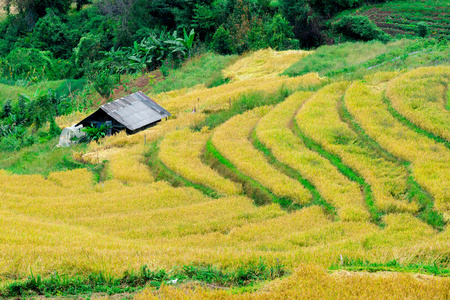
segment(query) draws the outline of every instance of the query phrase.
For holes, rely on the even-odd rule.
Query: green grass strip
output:
[[[116,277],[101,273],[95,273],[88,275],[73,276],[61,275],[55,273],[46,278],[32,273],[25,279],[6,284],[0,288],[0,299],[23,299],[38,296],[51,297],[55,296],[88,295],[94,293],[105,293],[109,295],[125,293],[134,293],[146,287],[153,287],[158,288],[163,284],[173,284],[176,280],[177,284],[187,281],[197,281],[222,287],[241,287],[252,286],[259,282],[279,278],[289,274],[283,265],[279,264],[272,266],[267,265],[261,258],[258,262],[252,262],[230,271],[225,271],[211,265],[202,265],[192,264],[174,268],[168,271],[161,269],[152,271],[148,269],[146,265],[142,266],[139,271],[125,272],[122,276]]]
[[[381,222],[381,218],[383,214],[382,212],[378,210],[375,204],[373,193],[370,185],[366,183],[363,177],[359,173],[343,163],[339,156],[333,154],[325,150],[321,145],[317,143],[312,139],[307,136],[302,132],[298,126],[298,125],[294,120],[293,125],[293,132],[302,139],[303,143],[311,150],[316,152],[325,158],[341,172],[345,176],[349,179],[359,184],[363,192],[365,201],[372,221],[379,226],[382,227],[385,225]]]
[[[206,150],[203,157],[204,161],[221,174],[221,175],[234,181],[242,184],[244,192],[247,196],[254,200],[256,205],[265,205],[271,203],[278,203],[284,210],[289,211],[300,209],[304,207],[299,204],[295,203],[291,200],[286,198],[280,198],[276,196],[268,189],[250,177],[241,172],[215,148],[211,140],[208,140],[206,144]]]
[[[192,187],[200,191],[204,194],[212,198],[217,199],[222,196],[216,191],[206,186],[200,184],[194,183],[181,176],[167,167],[158,157],[159,148],[158,147],[158,142],[152,142],[148,150],[145,154],[147,161],[157,181],[161,180],[168,181],[171,185],[176,187],[179,186]]]
[[[444,277],[450,277],[450,270],[445,268],[439,267],[436,263],[427,265],[425,264],[415,264],[403,265],[396,261],[397,260],[392,260],[385,263],[373,263],[359,259],[354,260],[354,259],[344,257],[339,263],[333,265],[328,269],[333,270],[345,270],[352,271],[381,272],[385,272],[418,273]]]
[[[433,197],[420,186],[415,180],[411,174],[407,178],[408,192],[407,197],[418,204],[420,209],[416,217],[423,221],[434,228],[439,231],[443,230],[446,223],[444,219],[443,215],[434,208],[434,201]],[[408,165],[408,171],[410,171],[410,167]]]
[[[442,144],[446,147],[450,149],[450,142],[445,139],[430,132],[419,127],[406,118],[397,111],[392,105],[389,99],[383,93],[383,101],[387,106],[389,112],[395,119],[415,132],[425,136],[437,142]]]
[[[316,187],[309,181],[302,176],[299,172],[285,164],[277,160],[271,151],[260,141],[258,139],[255,131],[253,131],[252,136],[252,142],[256,149],[263,153],[269,162],[276,167],[279,171],[288,176],[298,181],[310,191],[313,197],[309,205],[318,205],[322,207],[326,213],[333,216],[333,219],[337,220],[336,208],[325,200],[320,194]]]
[[[259,91],[251,91],[243,94],[239,96],[237,100],[231,102],[230,98],[230,105],[229,109],[224,110],[214,113],[210,114],[205,120],[199,123],[192,127],[193,130],[197,131],[201,130],[204,126],[208,126],[211,129],[215,128],[219,126],[234,116],[238,115],[255,108],[267,105],[274,105],[284,101],[284,99],[294,92],[290,89],[283,85],[278,90],[274,92],[269,94]]]
[[[342,97],[338,105],[339,114],[342,120],[347,123],[352,130],[356,133],[361,140],[378,154],[382,157],[389,161],[397,163],[402,165],[408,174],[407,181],[407,196],[410,201],[414,201],[418,204],[420,209],[416,217],[425,222],[437,230],[442,231],[445,225],[443,215],[434,209],[434,198],[428,193],[417,183],[412,175],[410,164],[410,162],[400,159],[381,147],[377,142],[366,134],[364,130],[355,120],[345,106],[344,97]]]

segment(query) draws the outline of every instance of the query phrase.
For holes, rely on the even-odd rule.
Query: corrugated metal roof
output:
[[[171,114],[148,97],[141,92],[137,92],[103,105],[100,108],[110,116],[122,124],[130,130],[133,131],[149,124],[160,120],[171,115]]]

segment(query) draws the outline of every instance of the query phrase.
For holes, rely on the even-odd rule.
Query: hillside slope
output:
[[[376,25],[389,34],[395,37],[418,37],[418,28],[417,26],[419,22],[424,22],[428,25],[429,36],[434,37],[442,37],[446,38],[450,36],[450,3],[445,0],[416,0],[414,1],[389,1],[385,3],[372,6],[368,6],[360,8],[352,12],[359,15],[363,15],[367,16],[376,23]]]
[[[0,280],[0,298],[21,298],[42,295],[52,296],[99,293],[132,293],[136,299],[168,298],[216,299],[349,298],[447,298],[450,290],[450,229],[447,224],[450,220],[450,149],[449,106],[450,65],[422,67],[436,62],[433,56],[407,56],[403,59],[395,59],[395,50],[404,53],[423,42],[402,42],[382,46],[374,43],[357,46],[382,49],[373,56],[351,60],[355,44],[340,45],[309,53],[298,52],[293,60],[290,53],[256,52],[239,58],[223,72],[234,77],[228,82],[211,87],[199,84],[150,96],[174,115],[153,127],[130,136],[120,133],[89,144],[71,155],[80,163],[105,166],[99,179],[85,169],[29,175],[19,175],[0,170]],[[430,42],[438,55],[446,55],[448,46]],[[314,70],[307,70],[321,58],[325,61]],[[377,60],[384,70],[368,69]],[[285,62],[282,69],[274,61],[273,55]],[[333,57],[333,50],[343,55]],[[288,71],[290,76],[276,74]]]

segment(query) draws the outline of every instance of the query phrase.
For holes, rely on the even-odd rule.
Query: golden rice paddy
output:
[[[443,122],[448,114],[443,104],[443,82],[447,69],[438,67],[419,71],[374,75],[363,82],[339,82],[330,84],[315,92],[295,92],[279,105],[260,107],[236,116],[214,129],[196,132],[191,129],[207,117],[207,112],[227,109],[240,95],[251,90],[271,93],[284,86],[294,89],[308,90],[322,81],[315,73],[293,78],[269,76],[280,73],[287,63],[306,53],[276,54],[267,49],[268,53],[255,53],[254,67],[244,58],[229,69],[236,77],[234,82],[210,89],[200,88],[157,95],[156,101],[173,113],[173,117],[135,135],[119,134],[89,145],[86,153],[73,153],[76,160],[93,163],[107,161],[107,178],[97,183],[86,169],[42,175],[14,175],[0,170],[0,278],[6,281],[33,273],[47,276],[54,273],[80,275],[101,271],[115,275],[147,265],[152,269],[173,267],[191,264],[210,264],[223,269],[231,269],[262,260],[268,265],[282,264],[291,272],[289,276],[262,284],[256,291],[235,293],[198,284],[183,284],[177,287],[164,286],[158,291],[149,288],[136,295],[136,299],[214,299],[231,298],[242,299],[335,298],[400,299],[449,298],[450,282],[447,278],[413,274],[387,272],[371,274],[363,272],[329,271],[330,265],[339,265],[341,257],[380,263],[396,260],[400,264],[435,264],[449,269],[450,233],[447,225],[439,231],[417,217],[419,206],[407,197],[409,175],[433,198],[435,209],[448,220],[450,213],[450,151],[446,146],[407,127],[389,113],[384,97],[406,118],[418,127],[445,138],[448,133],[448,124]],[[207,141],[212,142],[216,150],[242,173],[256,181],[277,196],[294,200],[302,207],[291,212],[278,204],[258,206],[245,193],[243,187],[202,160]],[[176,187],[155,177],[143,156],[152,142],[159,143],[158,159],[170,170],[192,182],[206,186],[218,192],[220,197],[212,198],[191,187]],[[270,150],[276,160],[295,170],[312,184],[325,201],[336,208],[337,218],[333,218],[318,204],[312,204],[308,188],[273,165],[264,153],[254,146],[253,134]],[[382,213],[378,223],[370,219],[370,208],[358,183],[340,170],[329,158],[306,144],[293,130],[295,126],[322,149],[350,168],[372,188],[375,208]],[[344,106],[362,131],[395,159],[388,159],[361,138],[343,118],[339,106]],[[424,94],[421,85],[430,86],[427,97],[436,101],[419,101]],[[280,58],[277,69],[270,62]]]

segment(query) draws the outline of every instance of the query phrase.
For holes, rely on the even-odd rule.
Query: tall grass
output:
[[[16,174],[40,174],[47,175],[51,172],[72,170],[73,169],[86,167],[86,166],[77,162],[72,159],[72,151],[80,151],[86,149],[86,145],[78,145],[71,148],[56,148],[55,146],[58,142],[58,138],[53,138],[44,143],[37,143],[13,153],[9,152],[0,152],[0,169],[4,169]]]
[[[64,83],[64,80],[60,80],[56,81],[41,82],[36,84],[26,85],[27,86],[5,84],[0,82],[0,105],[2,105],[5,101],[9,99],[14,101],[17,100],[20,94],[25,94],[29,96],[33,96],[37,91],[47,90],[50,88],[55,90]]]
[[[172,70],[164,81],[158,82],[153,88],[152,92],[155,93],[167,92],[173,90],[188,88],[201,84],[208,88],[220,85],[227,82],[226,78],[222,75],[222,70],[239,58],[233,55],[228,56],[224,56],[212,53],[207,53],[197,57],[193,58],[184,63],[184,64],[181,68]]]
[[[404,39],[384,44],[380,42],[356,43],[346,43],[330,46],[322,46],[317,49],[315,53],[306,57],[290,67],[283,73],[289,76],[296,76],[310,72],[318,72],[320,76],[327,76],[333,78],[342,78],[349,80],[361,79],[366,75],[382,71],[392,71],[405,70],[425,66],[432,66],[450,63],[450,44],[447,40],[427,39],[413,40]]]
[[[391,51],[407,47],[413,41],[405,40],[391,42],[386,44],[378,41],[366,42],[349,42],[331,46],[321,46],[312,54],[300,60],[285,71],[284,74],[291,76],[296,76],[306,74],[312,72],[318,72],[320,76],[332,76],[338,73],[342,75],[346,73],[352,73],[367,61],[372,60]]]

